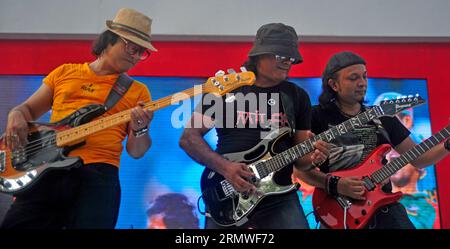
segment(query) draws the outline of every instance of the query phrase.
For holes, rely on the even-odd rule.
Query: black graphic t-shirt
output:
[[[321,165],[320,170],[326,173],[355,167],[360,163],[377,147],[382,144],[390,144],[394,147],[398,145],[407,138],[410,134],[409,130],[403,126],[399,120],[395,117],[380,117],[379,120],[381,123],[382,128],[380,128],[372,121],[365,125],[339,137],[331,141],[332,146],[328,163]],[[341,113],[337,106],[334,103],[329,105],[325,108],[320,106],[313,106],[312,111],[312,119],[311,124],[313,133],[318,134],[349,119]],[[384,135],[381,129],[385,130],[389,139]],[[362,111],[366,110],[366,106],[362,106]],[[389,192],[389,187],[383,189]]]
[[[280,89],[295,89],[296,93],[291,95],[297,98],[291,99],[292,103],[295,107],[295,130],[310,130],[310,124],[311,106],[309,97],[303,89],[290,82],[285,81],[274,87],[263,88],[256,86],[244,86],[233,91],[221,97],[216,97],[210,94],[203,96],[202,103],[196,107],[196,112],[201,113],[214,119],[218,140],[216,152],[223,154],[244,151],[250,149],[256,145],[266,136],[272,131],[278,128],[287,127],[291,128],[288,120],[288,116],[285,112],[281,98]],[[277,175],[277,178],[282,178],[280,184],[289,184],[291,180],[292,167],[287,167],[283,168]],[[293,146],[291,139],[287,139],[277,144],[276,151],[282,151]],[[288,88],[281,84],[290,84]]]

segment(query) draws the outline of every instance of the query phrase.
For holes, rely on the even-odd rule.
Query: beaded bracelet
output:
[[[148,131],[148,126],[145,127],[136,131],[132,131],[133,135],[133,136],[137,138],[142,136],[146,134]]]

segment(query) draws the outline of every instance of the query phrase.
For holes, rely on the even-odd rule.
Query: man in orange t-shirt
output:
[[[153,117],[152,112],[143,108],[146,102],[150,102],[150,93],[145,85],[134,80],[128,90],[113,107],[105,113],[103,117],[131,109],[131,122],[115,126],[93,134],[87,137],[86,144],[70,152],[69,156],[79,156],[83,162],[83,166],[67,170],[55,170],[47,173],[30,189],[17,195],[2,224],[1,228],[114,228],[117,220],[120,203],[120,185],[118,175],[121,154],[123,149],[122,142],[127,136],[126,150],[131,157],[141,158],[151,146],[151,140],[147,130]],[[157,51],[150,42],[151,18],[133,9],[124,8],[119,11],[114,20],[106,22],[107,30],[101,33],[93,45],[92,52],[97,58],[93,62],[81,64],[64,64],[55,69],[45,78],[40,88],[28,100],[10,110],[5,136],[6,144],[11,150],[27,144],[28,122],[35,120],[51,109],[51,122],[59,121],[82,107],[92,104],[103,104],[119,75],[132,69],[138,62],[147,58],[151,52],[147,50]]]

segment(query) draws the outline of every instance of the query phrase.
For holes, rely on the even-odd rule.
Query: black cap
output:
[[[366,63],[364,59],[358,55],[352,52],[348,51],[344,51],[333,55],[329,60],[323,72],[322,77],[322,81],[323,85],[324,85],[328,84],[328,80],[330,79],[332,75],[340,70],[349,66],[358,64],[362,64],[366,65]]]
[[[259,28],[256,35],[256,39],[251,50],[248,55],[250,57],[265,54],[274,54],[286,57],[294,58],[296,60],[293,64],[301,63],[303,59],[298,50],[298,37],[295,29],[290,26],[280,23],[271,23],[263,25]]]

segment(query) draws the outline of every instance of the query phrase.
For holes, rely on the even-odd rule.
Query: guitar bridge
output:
[[[6,168],[6,152],[4,151],[0,151],[0,172],[4,172]]]
[[[341,196],[337,196],[339,197],[336,197],[336,199],[340,206],[345,209],[346,208],[350,208],[352,204],[347,198]]]

